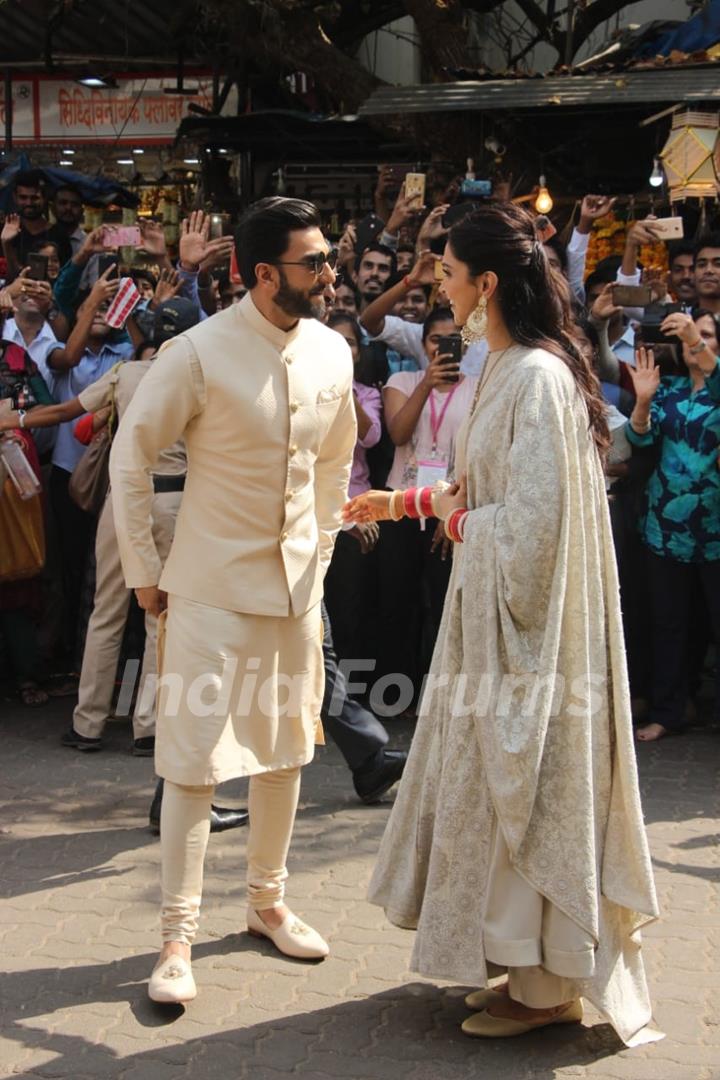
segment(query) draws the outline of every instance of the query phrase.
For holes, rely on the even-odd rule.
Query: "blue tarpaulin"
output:
[[[705,50],[720,42],[720,0],[710,0],[712,1],[697,14],[685,22],[655,39],[643,43],[634,55],[638,58],[660,55],[668,56],[673,50],[689,53]]]
[[[140,203],[137,196],[114,180],[100,176],[91,176],[77,172],[70,168],[60,167],[33,166],[26,154],[20,154],[16,161],[6,167],[0,174],[0,210],[7,211],[12,210],[13,206],[11,186],[13,179],[18,172],[29,170],[38,171],[44,176],[50,189],[56,189],[65,184],[71,184],[78,189],[84,203],[91,206],[102,207],[113,203],[122,207],[134,208]]]

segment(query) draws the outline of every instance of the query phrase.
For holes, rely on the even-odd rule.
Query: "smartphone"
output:
[[[426,175],[423,173],[407,173],[405,177],[405,199],[413,202],[416,209],[420,209],[425,205],[426,183]]]
[[[670,241],[684,238],[684,226],[682,217],[678,216],[671,216],[673,217],[661,218],[649,222],[655,234],[664,241]]]
[[[377,215],[370,213],[358,223],[356,231],[356,242],[355,251],[359,257],[363,252],[382,232],[384,228],[384,222]]]
[[[493,182],[489,179],[469,179],[465,178],[462,182],[460,190],[461,195],[465,197],[478,198],[486,198],[492,196],[493,192]]]
[[[535,228],[537,237],[541,243],[545,243],[557,234],[557,229],[546,215],[539,215],[535,221]]]
[[[439,338],[438,343],[438,355],[450,354],[451,359],[443,361],[443,366],[455,366],[460,364],[462,356],[462,342],[459,334],[454,334],[445,336]],[[455,373],[446,377],[445,381],[449,383],[457,383],[459,380],[459,374]]]
[[[44,281],[48,281],[48,256],[34,252],[28,254],[29,276],[32,280]]]
[[[114,279],[118,277],[118,259],[117,255],[111,254],[98,255],[98,275],[100,276],[106,272],[110,266],[114,265],[114,270],[109,276],[110,279]]]
[[[137,247],[141,245],[142,238],[139,226],[107,226],[103,236],[103,245],[106,247],[111,247],[115,248],[124,246],[133,247]]]
[[[669,303],[669,304],[655,303],[647,306],[636,333],[638,338],[638,344],[652,345],[659,344],[682,346],[680,339],[675,335],[667,335],[661,332],[660,327],[665,318],[671,314],[682,312],[682,305]]]
[[[652,303],[652,291],[650,286],[646,285],[633,285],[613,284],[611,289],[613,305],[620,307],[645,307]]]

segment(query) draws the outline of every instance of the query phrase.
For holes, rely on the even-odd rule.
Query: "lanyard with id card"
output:
[[[444,396],[445,400],[438,416],[435,401],[435,391],[431,392],[429,401],[430,407],[430,422],[432,437],[432,446],[430,459],[418,461],[417,482],[417,487],[432,486],[447,480],[449,464],[445,457],[440,455],[438,451],[438,436],[453,396],[458,387],[456,385]]]

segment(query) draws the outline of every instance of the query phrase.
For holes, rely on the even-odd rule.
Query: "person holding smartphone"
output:
[[[637,730],[637,739],[645,743],[685,729],[690,667],[691,603],[697,584],[703,592],[716,642],[720,637],[720,472],[717,465],[720,446],[720,319],[702,308],[692,316],[681,312],[670,313],[661,326],[662,334],[676,336],[682,343],[683,364],[676,374],[663,377],[651,349],[639,348],[636,366],[631,371],[637,400],[627,428],[627,438],[635,448],[656,448],[658,460],[646,486],[640,534],[647,553],[652,659],[651,697],[648,721]],[[720,710],[720,677],[716,676],[716,715]]]
[[[383,392],[385,422],[396,451],[386,485],[392,490],[441,481],[452,475],[455,437],[469,410],[478,378],[460,373],[460,340],[451,310],[438,307],[425,321],[422,328],[426,365],[425,370],[398,372],[390,377]],[[416,700],[438,630],[451,567],[445,546],[434,542],[437,522],[430,520],[424,529],[419,522],[408,520],[383,524],[379,548],[380,608],[379,675],[400,674],[413,685],[412,703]],[[429,611],[424,611],[424,595],[429,596]],[[404,701],[402,688],[397,701]]]

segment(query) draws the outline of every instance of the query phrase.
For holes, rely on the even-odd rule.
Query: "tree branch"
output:
[[[595,0],[577,13],[572,37],[573,51],[574,56],[594,30],[622,10],[630,5],[628,0]]]
[[[460,68],[472,66],[473,61],[468,51],[467,16],[465,5],[458,0],[445,0],[441,5],[434,0],[404,0],[405,12],[414,19],[421,42],[423,60],[427,63],[434,74],[440,74],[445,68]]]

